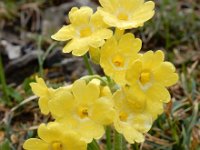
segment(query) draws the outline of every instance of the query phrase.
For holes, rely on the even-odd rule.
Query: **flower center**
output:
[[[62,144],[59,142],[52,142],[50,148],[50,150],[62,150]]]
[[[128,20],[128,15],[126,13],[122,12],[120,12],[117,17],[118,17],[119,20],[123,20],[126,21]]]
[[[81,119],[83,119],[89,116],[88,112],[88,108],[86,107],[82,107],[82,106],[78,108],[78,114]]]
[[[90,27],[88,26],[89,27],[85,27],[80,30],[80,37],[87,37],[91,35],[92,33],[92,31]]]
[[[147,84],[150,80],[151,79],[151,75],[149,71],[144,71],[140,74],[140,78],[139,79],[142,84],[143,85]]]
[[[123,112],[120,112],[119,117],[120,121],[124,121],[123,122],[127,121],[128,117],[127,113]]]
[[[123,67],[124,65],[124,58],[120,55],[115,55],[112,60],[113,64],[117,67]]]

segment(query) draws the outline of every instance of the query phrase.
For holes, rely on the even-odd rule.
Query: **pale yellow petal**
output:
[[[108,39],[112,37],[113,32],[111,30],[107,29],[101,29],[97,31],[92,34],[90,40],[89,45],[93,47],[97,48],[101,46],[105,43],[104,40],[104,39]]]
[[[140,39],[136,38],[135,37],[132,33],[128,33],[124,35],[123,35],[120,40],[119,43],[119,50],[124,52],[132,54],[132,55],[135,54],[140,51],[140,50],[142,46],[142,41]]]
[[[152,17],[151,15],[153,11],[154,13],[155,3],[152,1],[148,1],[146,2],[142,5],[136,9],[135,10],[132,16],[134,20],[135,19],[139,18],[140,15],[142,17],[144,15],[148,16],[148,15]],[[141,18],[143,19],[147,19],[147,20],[144,21],[146,21],[149,19],[145,18]]]
[[[101,5],[105,10],[105,11],[114,12],[115,12],[117,8],[119,5],[118,0],[99,0],[99,1]]]
[[[124,129],[123,134],[125,138],[128,142],[132,144],[136,142],[139,143],[145,142],[144,141],[145,139],[143,134],[140,132],[139,132],[133,128],[131,127],[126,127],[128,128]]]
[[[96,122],[102,125],[108,125],[112,123],[114,119],[115,115],[115,111],[113,107],[113,103],[112,100],[104,97],[100,98],[92,105],[92,106],[90,110],[89,110],[91,115],[90,118]]]
[[[91,25],[96,28],[99,29],[103,28],[107,28],[108,26],[104,23],[102,15],[97,11],[96,13],[92,15],[90,22],[90,26]]]
[[[154,54],[152,59],[155,60],[151,62],[152,69],[153,68],[155,68],[159,66],[164,60],[164,54],[161,50],[157,50]]]
[[[23,148],[26,150],[49,150],[49,144],[42,140],[35,138],[31,138],[27,140],[26,140],[24,144],[23,143]]]
[[[84,100],[88,99],[88,95],[86,93],[87,91],[86,86],[87,86],[85,81],[80,79],[81,80],[78,80],[73,83],[72,90],[74,96],[76,101],[81,102]]]
[[[144,111],[146,104],[146,97],[145,95],[138,85],[139,84],[136,84],[132,86],[127,86],[123,88],[124,92],[126,96],[127,101],[130,103],[129,106],[130,107],[133,109],[133,112],[140,112]]]
[[[92,48],[92,46],[89,50],[90,58],[94,63],[99,64],[100,62],[100,49],[98,48]]]
[[[117,51],[117,42],[115,38],[112,38],[106,41],[106,42],[100,51],[101,53],[100,60],[100,64],[104,71],[106,75],[111,76],[115,73],[113,72],[114,70],[111,64],[111,59],[112,55],[116,52],[114,51]]]
[[[72,52],[73,55],[76,56],[82,56],[86,54],[89,50],[89,46],[85,46],[87,47],[84,47],[80,49],[74,49]]]
[[[79,9],[75,8],[71,10],[70,14],[69,12],[69,17],[70,21],[73,26],[80,26],[86,24],[88,24],[90,21],[90,19],[93,13],[93,10],[89,7],[82,7]]]
[[[171,97],[169,91],[162,85],[158,83],[154,83],[146,92],[147,97],[151,99],[152,100],[160,101],[166,103],[168,103],[171,99]]]
[[[76,56],[81,56],[85,54],[89,49],[88,41],[91,39],[87,38],[84,38],[86,39],[74,39],[68,43],[66,45],[63,49],[63,52],[66,53],[70,53],[72,50],[72,53]]]
[[[69,26],[63,26],[58,32],[51,36],[52,39],[59,41],[66,41],[71,39],[75,36],[76,32],[73,26],[71,25],[67,25]]]
[[[161,84],[168,87],[168,86],[172,86],[174,84],[178,81],[178,77],[179,78],[177,73],[175,73],[175,68],[172,63],[168,62],[164,62],[153,71],[155,80]]]
[[[63,145],[63,149],[70,150],[87,150],[87,143],[85,141],[81,140],[79,135],[77,133],[73,132],[67,132],[62,141]]]
[[[84,98],[83,103],[91,104],[95,102],[93,101],[95,101],[99,98],[100,94],[100,87],[97,85],[91,82],[90,84],[90,81],[87,85],[86,89],[86,93],[85,94],[87,95],[87,99],[85,99]]]
[[[59,124],[55,122],[52,122],[47,125],[43,124],[41,124],[38,128],[38,136],[43,140],[48,143],[50,143],[54,141],[61,141],[62,139],[62,133],[61,135],[62,131],[61,133],[62,130],[59,125]]]
[[[126,74],[126,79],[129,84],[134,85],[138,82],[140,75],[140,74],[142,70],[143,65],[141,61],[139,60],[137,60],[127,69]]]
[[[48,90],[47,86],[39,83],[30,83],[31,88],[34,94],[40,97],[46,95],[48,95]]]
[[[107,61],[105,60],[107,56],[111,56],[116,50],[117,52],[118,47],[117,49],[117,45],[118,45],[116,40],[114,37],[110,39],[106,41],[106,42],[102,48],[101,51],[102,51],[101,54],[101,60],[102,62]]]
[[[65,117],[69,114],[70,114],[73,108],[74,108],[75,102],[73,95],[72,96],[71,92],[65,91],[59,91],[61,92],[57,92],[55,96],[50,100],[48,104],[49,106],[50,112],[51,112],[53,117],[57,119],[57,118],[61,118]]]
[[[142,133],[146,133],[147,132],[151,129],[153,122],[151,114],[148,114],[148,112],[146,113],[136,113],[133,118],[132,121],[132,126],[138,131]]]
[[[42,113],[46,115],[49,113],[49,108],[48,103],[49,99],[45,96],[44,97],[40,97],[39,101],[38,102],[39,107]]]
[[[120,6],[124,8],[126,11],[130,11],[131,14],[134,10],[135,10],[139,8],[144,2],[144,0],[122,0],[120,4]]]
[[[154,99],[155,100],[148,99],[147,101],[146,108],[146,112],[152,115],[153,120],[155,120],[158,116],[158,115],[162,114],[164,110],[163,106],[163,102],[158,101]]]
[[[83,140],[87,142],[88,143],[89,143],[94,139],[92,138],[96,139],[100,139],[103,135],[105,132],[104,128],[103,126],[99,124],[94,122],[95,121],[89,120],[85,120],[87,121],[81,122],[81,123],[77,129],[77,132],[81,135],[82,139]]]

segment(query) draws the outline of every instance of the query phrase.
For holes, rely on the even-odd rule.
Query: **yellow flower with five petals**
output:
[[[87,143],[82,140],[81,139],[79,135],[71,129],[69,128],[68,130],[67,126],[63,126],[60,124],[56,122],[52,122],[45,125],[46,124],[41,124],[38,129],[38,136],[42,139],[35,138],[31,138],[24,142],[23,147],[26,150],[86,150],[87,148]]]
[[[127,86],[124,87],[125,91],[132,91],[133,95],[134,95],[140,99],[144,99],[145,98],[154,101],[166,102],[165,103],[169,102],[171,98],[169,92],[166,87],[168,87],[174,84],[178,81],[178,75],[179,74],[175,73],[175,68],[173,64],[169,62],[164,61],[164,53],[159,50],[154,53],[153,51],[149,51],[144,54],[130,66],[126,73]]]
[[[131,63],[139,57],[138,52],[141,48],[142,44],[141,40],[139,38],[135,38],[133,34],[129,33],[122,35],[120,39],[118,41],[114,36],[110,39],[106,41],[105,45],[101,48],[100,52],[101,52],[100,60],[100,64],[104,71],[106,75],[110,76],[115,82],[121,85],[125,84],[125,75],[126,71]]]
[[[73,7],[69,13],[69,19],[71,24],[66,26],[63,26],[56,34],[52,35],[52,38],[59,41],[66,41],[70,40],[63,49],[63,52],[68,53],[72,51],[72,54],[76,56],[81,56],[85,54],[91,48],[89,47],[97,48],[101,46],[105,43],[105,39],[109,39],[112,35],[112,31],[108,29],[107,28],[107,24],[103,23],[101,15],[98,13],[93,14],[93,10],[89,7],[81,7],[79,10],[77,7]]]
[[[109,26],[116,27],[120,29],[127,29],[136,28],[143,25],[144,23],[145,22],[152,18],[154,14],[154,9],[155,5],[153,1],[144,2],[144,0],[99,0],[100,3],[102,7],[101,6],[98,10],[103,17],[104,22],[108,24]]]
[[[127,98],[124,92],[121,89],[114,93],[113,98],[115,105],[116,112],[116,116],[114,120],[114,126],[116,130],[116,131],[124,135],[125,139],[130,143],[132,143],[136,142],[140,143],[144,141],[144,136],[143,134],[148,132],[150,129],[152,125],[152,115],[145,111],[139,112],[135,111],[134,107],[132,107],[133,105],[127,101]]]
[[[107,125],[112,123],[115,115],[115,111],[113,107],[113,103],[111,99],[109,98],[110,96],[106,96],[100,97],[101,91],[100,93],[100,88],[96,83],[90,82],[87,84],[85,80],[80,79],[80,80],[75,81],[72,86],[71,92],[67,91],[66,92],[65,94],[59,96],[59,98],[52,99],[49,103],[49,107],[51,112],[55,117],[58,122],[63,122],[61,123],[69,124],[74,127],[74,131],[75,129],[87,143],[91,142],[93,138],[98,139],[102,137],[104,133],[104,125]],[[107,91],[106,94],[107,95]]]

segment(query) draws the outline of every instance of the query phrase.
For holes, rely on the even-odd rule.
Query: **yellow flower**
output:
[[[153,120],[155,120],[156,119],[158,115],[162,114],[164,110],[163,107],[163,102],[153,99],[149,99],[143,92],[136,88],[129,86],[124,86],[122,90],[125,96],[127,101],[128,101],[131,106],[131,107],[135,112],[140,113],[146,112],[150,115],[151,115]],[[133,90],[134,88],[134,92]]]
[[[149,131],[152,125],[152,119],[151,115],[146,112],[147,111],[139,112],[135,111],[134,107],[132,107],[133,105],[127,101],[127,98],[125,94],[122,90],[119,90],[114,94],[113,99],[115,104],[115,108],[117,113],[116,117],[114,121],[114,126],[117,132],[118,132],[124,135],[125,139],[130,143],[132,143],[136,142],[140,143],[144,141],[144,136],[143,134]]]
[[[100,87],[96,83],[90,82],[87,84],[85,80],[80,79],[75,82],[72,86],[71,92],[64,92],[66,93],[61,95],[57,98],[53,99],[49,102],[49,106],[51,113],[55,115],[57,121],[60,122],[67,124],[71,124],[74,128],[81,136],[87,143],[91,142],[93,138],[98,139],[102,137],[104,133],[104,125],[107,125],[112,123],[114,118],[115,112],[114,108],[113,107],[113,103],[109,96],[105,96],[99,97],[101,96]]]
[[[101,14],[103,16],[103,20],[110,26],[115,27],[122,29],[127,29],[136,28],[143,25],[144,23],[145,22],[152,18],[152,17],[154,14],[154,9],[155,5],[154,2],[150,1],[144,3],[144,0],[99,0],[99,1],[102,6],[102,9],[101,6],[98,10]]]
[[[166,103],[170,101],[170,96],[169,92],[166,88],[176,83],[178,79],[178,76],[176,72],[175,74],[175,67],[169,62],[164,61],[164,53],[159,50],[154,53],[151,51],[146,52],[146,53],[133,63],[129,68],[126,73],[126,79],[129,85],[124,88],[126,91],[128,87],[129,89],[127,90],[131,90],[135,97],[139,97],[139,99],[143,99],[145,97],[153,101],[157,101],[164,102]]]
[[[140,39],[134,37],[134,35],[130,33],[124,35],[123,34],[119,40],[119,41],[113,36],[111,39],[107,40],[105,44],[102,48],[101,51],[100,64],[104,71],[106,75],[110,76],[116,83],[120,84],[124,84],[125,82],[125,73],[130,64],[136,59],[138,58],[138,51],[141,49],[142,43]]]
[[[46,126],[45,124],[41,124],[38,129],[38,134],[41,139],[35,138],[31,138],[26,141],[25,142],[23,146],[24,149],[27,150],[86,150],[87,148],[87,144],[83,141],[81,140],[79,135],[72,130],[65,127],[55,122],[51,122],[53,123],[50,123]]]
[[[40,97],[38,103],[42,113],[46,115],[49,113],[48,103],[49,99],[53,96],[54,92],[54,89],[50,88],[47,87],[43,79],[36,76],[36,83],[31,83],[30,85],[32,89],[33,93],[39,97]]]
[[[93,14],[93,10],[91,8],[87,7],[81,7],[79,10],[77,7],[73,7],[69,13],[69,19],[71,23],[70,25],[64,26],[55,34],[51,37],[54,39],[59,41],[63,41],[72,40],[63,48],[63,52],[68,53],[72,51],[72,54],[77,56],[81,56],[85,54],[89,49],[90,47],[97,48],[101,46],[105,43],[105,39],[109,39],[112,35],[112,31],[106,28],[107,26],[103,23],[101,15],[98,13]]]
[[[48,104],[51,99],[54,99],[60,97],[60,95],[65,94],[67,90],[69,93],[71,89],[71,87],[69,86],[61,87],[57,89],[48,88],[43,79],[36,76],[36,82],[32,83],[30,83],[30,85],[32,89],[33,93],[39,97],[39,99],[38,103],[42,113],[46,115],[49,113],[49,106]]]

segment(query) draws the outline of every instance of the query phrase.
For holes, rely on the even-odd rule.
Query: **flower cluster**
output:
[[[154,15],[154,2],[150,1],[146,2],[142,0],[99,0],[101,7],[100,6],[94,14],[92,9],[88,7],[72,8],[69,14],[70,24],[61,28],[52,38],[59,41],[68,41],[62,52],[71,53],[76,56],[82,56],[89,53],[91,60],[100,65],[107,77],[101,77],[96,75],[86,76],[76,81],[71,85],[55,89],[47,87],[43,79],[36,77],[36,82],[31,84],[32,90],[39,98],[39,106],[42,113],[46,115],[50,113],[55,121],[47,124],[41,124],[38,129],[38,135],[40,139],[34,138],[28,139],[23,146],[26,150],[63,150],[67,149],[72,150],[87,150],[87,144],[94,139],[99,139],[103,137],[106,126],[112,126],[118,133],[122,134],[129,143],[142,142],[145,140],[144,134],[149,131],[154,121],[163,111],[163,105],[170,101],[170,94],[167,88],[177,82],[178,77],[173,64],[164,60],[164,53],[160,50],[154,51],[148,51],[145,53],[139,53],[142,46],[142,41],[131,33],[124,32],[127,29],[137,28],[141,26]],[[114,34],[113,32],[112,28],[115,28]]]

